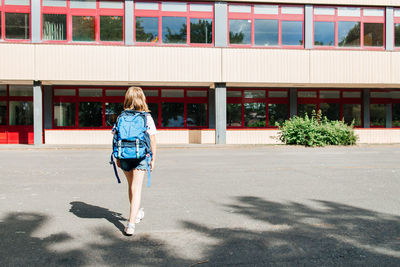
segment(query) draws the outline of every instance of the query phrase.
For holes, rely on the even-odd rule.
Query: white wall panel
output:
[[[33,80],[34,76],[34,55],[35,47],[34,45],[20,44],[0,44],[0,80]]]

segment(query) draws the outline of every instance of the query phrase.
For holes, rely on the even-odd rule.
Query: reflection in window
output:
[[[95,89],[89,88],[91,89],[80,88],[79,91],[79,96],[82,97],[101,97],[102,95],[102,89]]]
[[[231,90],[227,90],[227,97],[242,97],[242,93],[241,91]]]
[[[162,17],[162,37],[163,43],[173,43],[178,44],[183,43],[187,43],[187,28],[186,17]]]
[[[349,125],[354,121],[354,126],[361,126],[361,105],[359,104],[343,104],[343,121]]]
[[[212,19],[192,19],[194,18],[190,19],[190,43],[203,43],[208,44],[212,43]]]
[[[301,21],[282,21],[281,28],[282,26],[282,45],[303,45],[303,22]]]
[[[121,16],[100,16],[100,40],[103,41],[123,41],[123,17]]]
[[[30,101],[24,102],[26,101],[10,101],[9,104],[9,125],[33,125],[33,103]]]
[[[383,41],[384,37],[383,36],[384,28],[384,24],[382,23],[364,23],[364,45],[367,46],[383,46]]]
[[[340,120],[340,103],[321,103],[320,105],[320,109],[322,113],[323,118],[324,117],[326,116],[328,120],[337,121],[335,120]]]
[[[117,118],[121,113],[123,110],[123,104],[121,103],[105,103],[105,122],[106,126],[113,126],[115,123]]]
[[[75,112],[75,103],[54,103],[54,126],[75,126],[75,117],[76,119]]]
[[[136,42],[152,42],[156,43],[159,41],[158,32],[158,18],[156,17],[136,17]]]
[[[7,102],[3,101],[0,101],[0,125],[7,125]]]
[[[400,127],[400,103],[393,103],[392,106],[392,127]]]
[[[245,103],[244,106],[244,112],[245,126],[248,127],[265,127],[266,125],[266,107],[265,103]]]
[[[120,90],[106,90],[105,92],[107,97],[108,96],[125,96],[126,92],[126,90],[122,90],[124,89]]]
[[[339,21],[338,24],[338,45],[342,47],[356,47],[360,46],[360,22],[348,21]]]
[[[187,104],[187,125],[188,127],[193,126],[207,126],[207,104],[201,103],[197,104]]]
[[[229,43],[232,44],[251,44],[251,21],[249,20],[240,20],[233,19],[229,20]]]
[[[98,127],[102,126],[102,103],[100,102],[79,102],[79,127]]]
[[[278,45],[278,35],[279,33],[278,20],[268,20],[256,19],[254,23],[255,45],[266,46],[274,46]]]
[[[184,127],[184,103],[162,103],[161,105],[162,123],[162,127]]]
[[[400,22],[399,24],[395,24],[395,45],[396,47],[400,47]]]
[[[284,121],[288,119],[288,104],[269,104],[268,107],[268,126],[272,126],[271,127],[275,126],[282,125]]]
[[[333,22],[322,22],[316,21],[318,22],[314,22],[314,45],[319,46],[334,46],[335,44],[335,23]]]
[[[67,30],[67,19],[65,14],[43,14],[43,40],[66,40]]]
[[[227,104],[227,126],[242,126],[242,105],[240,104]]]
[[[9,88],[9,95],[12,96],[33,96],[33,88],[32,86],[20,85],[10,85]]]
[[[150,113],[155,123],[155,126],[158,126],[158,118],[159,114],[158,105],[157,103],[148,103],[148,108],[149,106]]]
[[[91,16],[72,16],[72,41],[84,41],[86,42],[95,41],[95,17]]]
[[[305,117],[306,113],[310,119],[314,110],[314,112],[316,112],[317,106],[316,104],[299,104],[298,107],[298,113],[299,117]]]
[[[162,89],[161,92],[161,96],[164,97],[184,97],[184,90],[180,89]]]
[[[5,13],[5,37],[8,39],[26,39],[24,40],[30,39],[30,18],[29,14],[23,13]]]
[[[370,125],[373,126],[383,126],[383,128],[386,124],[386,105],[384,104],[371,104],[370,107]]]
[[[264,90],[245,90],[244,93],[244,97],[247,98],[265,98],[266,94]]]
[[[7,94],[7,86],[5,85],[0,85],[0,96],[6,96]]]

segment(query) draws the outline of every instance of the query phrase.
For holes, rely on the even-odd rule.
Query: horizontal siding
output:
[[[0,44],[0,80],[34,80],[34,64],[35,60],[34,45],[18,44]]]

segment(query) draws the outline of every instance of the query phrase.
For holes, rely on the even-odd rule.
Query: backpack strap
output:
[[[121,183],[117,170],[116,165],[114,159],[113,153],[111,153],[111,159],[109,163],[112,165],[113,165],[114,172],[118,183]]]

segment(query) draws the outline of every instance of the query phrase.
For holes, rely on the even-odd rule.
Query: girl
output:
[[[144,176],[147,166],[147,159],[140,160],[134,159],[117,159],[117,165],[123,170],[128,182],[128,189],[130,205],[130,213],[128,222],[124,232],[128,235],[133,235],[135,228],[135,223],[138,223],[144,216],[144,209],[139,210],[141,199],[141,193]],[[149,112],[149,111],[145,96],[142,89],[138,87],[130,87],[125,94],[124,109],[127,112]],[[155,139],[156,129],[154,121],[150,114],[147,114],[147,131],[150,136],[150,141],[152,154],[151,165],[151,172],[153,169],[155,164],[156,150],[156,137]]]

